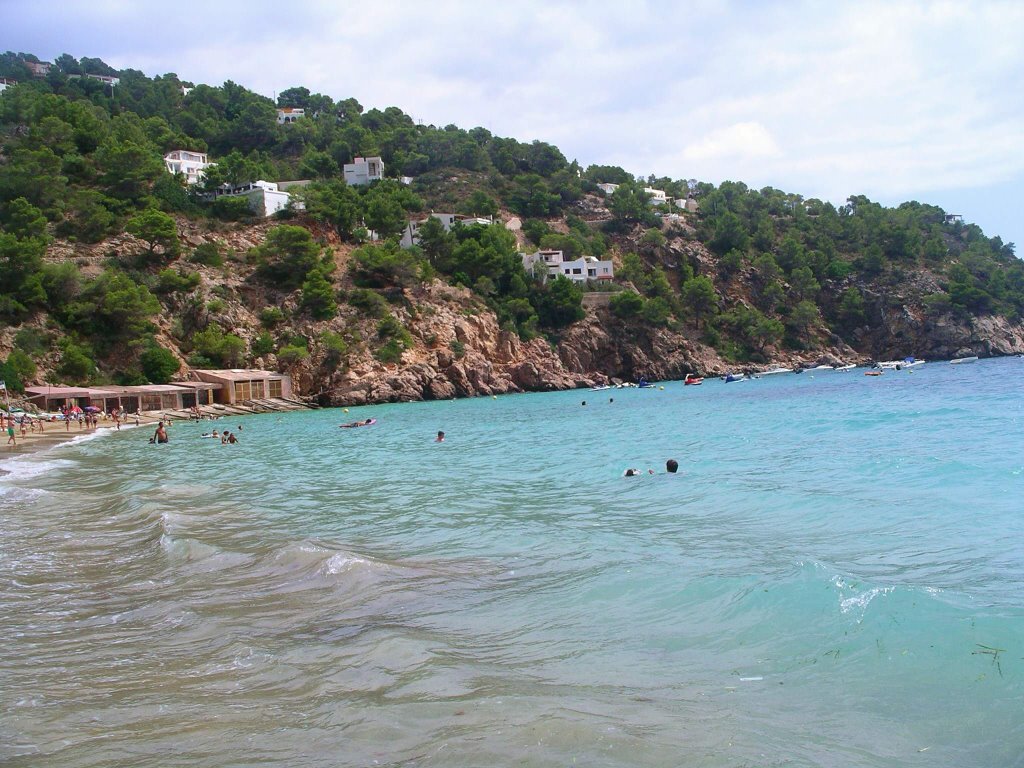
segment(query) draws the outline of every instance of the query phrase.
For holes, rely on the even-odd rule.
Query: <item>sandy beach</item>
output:
[[[63,421],[46,422],[43,431],[39,431],[37,423],[35,431],[27,429],[24,435],[20,432],[20,426],[15,426],[15,445],[6,445],[6,427],[4,431],[4,443],[0,453],[0,459],[9,458],[39,451],[44,451],[61,444],[83,436],[95,434],[99,432],[116,432],[117,428],[113,421],[100,421],[99,427],[94,428],[79,428],[77,423],[72,423],[69,430]],[[163,416],[159,414],[143,414],[138,417],[139,427],[157,423]],[[130,421],[122,424],[121,430],[136,429],[134,416]]]

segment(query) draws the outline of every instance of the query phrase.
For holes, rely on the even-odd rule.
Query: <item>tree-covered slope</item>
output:
[[[186,361],[194,366],[270,363],[323,380],[372,365],[405,365],[436,344],[436,334],[417,333],[429,286],[439,280],[470,289],[462,313],[493,313],[495,326],[526,344],[539,337],[557,344],[572,344],[574,323],[598,323],[621,344],[658,337],[645,362],[667,350],[709,348],[725,363],[764,362],[838,349],[870,356],[938,353],[974,343],[985,328],[1019,328],[1024,304],[1024,267],[1008,245],[969,224],[947,222],[944,210],[915,202],[888,209],[857,195],[840,207],[776,190],[662,178],[635,179],[621,167],[580,166],[549,144],[498,137],[483,128],[419,125],[397,108],[369,109],[295,86],[272,101],[232,82],[215,87],[108,67],[101,60],[60,56],[45,79],[33,77],[22,54],[0,55],[0,76],[19,80],[0,94],[0,351],[9,384],[53,378],[73,383],[165,381]],[[518,252],[540,247],[612,259],[617,267],[616,294],[586,315],[581,288],[561,279],[543,283],[524,270]],[[306,209],[269,224],[252,219],[244,198],[203,196],[221,186],[260,180],[313,180],[302,192]],[[396,242],[407,221],[432,209],[522,221],[516,232],[502,225],[444,228],[428,222],[417,248],[400,249]],[[173,148],[208,152],[216,164],[196,190],[164,171],[163,155]],[[358,189],[345,185],[340,169],[355,156],[382,156],[389,178]],[[660,217],[644,187],[693,201],[698,210]],[[279,126],[276,107],[302,107],[306,117]],[[621,375],[631,375],[629,356],[614,355]],[[932,327],[945,329],[941,344],[928,342]],[[609,196],[596,186],[604,181],[621,185]],[[116,86],[88,75],[116,75]]]

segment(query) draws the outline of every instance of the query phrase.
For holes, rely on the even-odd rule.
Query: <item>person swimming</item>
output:
[[[370,418],[363,421],[357,421],[346,424],[339,425],[339,428],[352,428],[364,426],[368,426],[376,423],[376,419]]]

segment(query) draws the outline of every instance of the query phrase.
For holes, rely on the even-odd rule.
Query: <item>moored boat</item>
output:
[[[831,372],[835,370],[832,366],[824,364],[809,368],[805,368],[804,371],[808,373]]]
[[[703,383],[703,378],[694,374],[688,374],[684,380],[684,385],[699,385]]]
[[[833,369],[837,372],[843,372],[855,369],[858,366],[855,364],[846,364],[848,365],[837,366]]]
[[[950,361],[951,364],[960,364],[973,363],[978,361],[978,356],[966,356],[968,357],[957,358]]]
[[[721,378],[725,383],[729,383],[746,380],[745,374],[741,373],[730,373],[725,376]]]
[[[760,373],[761,376],[768,375],[774,375],[786,373],[791,373],[794,371],[792,369],[783,367],[779,367],[770,370],[764,371]]]

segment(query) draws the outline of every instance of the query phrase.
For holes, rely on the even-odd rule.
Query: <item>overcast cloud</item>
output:
[[[133,67],[152,75],[175,71],[182,79],[217,84],[229,79],[268,95],[298,84],[337,98],[354,96],[366,107],[397,106],[424,123],[485,126],[497,134],[552,142],[583,164],[617,164],[634,173],[713,181],[739,180],[758,188],[766,185],[839,203],[853,193],[891,204],[907,199],[933,202],[982,225],[988,233],[1024,245],[1020,211],[1024,203],[1024,53],[1024,2],[901,2],[811,3],[667,2],[363,2],[147,2],[120,0],[54,3],[0,0],[5,24],[0,36],[4,49],[31,52],[49,61],[61,53],[99,57],[118,68]]]

